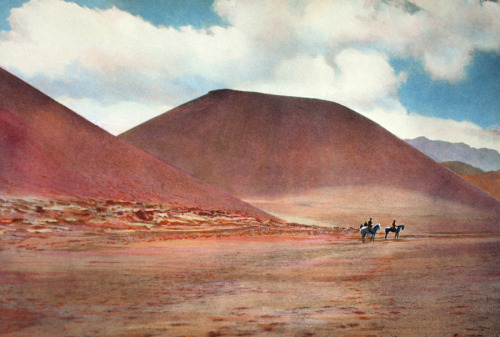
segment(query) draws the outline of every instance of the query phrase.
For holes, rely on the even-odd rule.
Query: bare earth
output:
[[[193,209],[169,208],[160,205],[105,201],[14,199],[3,199],[0,205],[0,335],[5,336],[373,336],[492,336],[500,334],[500,235],[499,231],[475,233],[423,233],[407,227],[398,241],[379,232],[374,243],[362,243],[357,229],[315,227],[261,220],[222,212]]]

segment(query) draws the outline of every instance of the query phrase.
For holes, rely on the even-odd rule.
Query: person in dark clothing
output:
[[[394,219],[393,222],[390,227],[392,232],[396,232],[396,219]]]
[[[373,221],[372,223],[372,219],[371,217],[367,223],[367,233],[371,233],[372,227]]]

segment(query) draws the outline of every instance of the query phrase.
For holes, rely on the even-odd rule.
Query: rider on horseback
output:
[[[391,224],[390,228],[392,232],[396,232],[396,219],[394,219],[392,224]]]
[[[372,218],[370,218],[368,222],[366,224],[367,229],[367,233],[371,233],[372,227]]]

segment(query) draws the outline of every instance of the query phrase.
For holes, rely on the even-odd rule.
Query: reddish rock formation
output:
[[[407,191],[425,196],[430,200],[438,199],[485,209],[499,209],[500,203],[482,190],[462,179],[367,118],[339,104],[321,100],[279,96],[229,90],[217,90],[176,108],[124,133],[120,137],[142,149],[231,194],[247,200],[276,199],[286,196],[302,195],[325,188],[337,189],[349,187],[382,187],[387,190]],[[356,196],[350,196],[348,190],[345,198],[352,198],[356,207]]]
[[[3,69],[0,69],[0,194],[25,196],[30,195],[69,196],[151,201],[195,207],[243,212],[257,217],[270,218],[267,214],[198,180],[99,128]]]
[[[456,173],[457,174],[461,175],[466,174],[479,174],[484,173],[484,171],[471,165],[458,161],[443,161],[445,162],[440,162],[440,164]]]
[[[500,200],[500,170],[495,171],[485,172],[475,167],[465,163],[457,161],[449,161],[447,162],[441,162],[441,164],[467,180],[490,194],[497,199]]]
[[[478,174],[466,174],[460,175],[464,178],[489,193],[494,197],[500,201],[500,170],[496,170],[498,171],[494,171]]]
[[[183,105],[126,132],[120,137],[158,157],[163,159],[201,179],[239,197],[250,198],[265,196],[273,197],[306,192],[310,190],[330,186],[383,185],[417,191],[447,199],[489,207],[497,204],[495,200],[399,139],[374,122],[339,104],[313,99],[287,97],[227,90],[219,90]]]

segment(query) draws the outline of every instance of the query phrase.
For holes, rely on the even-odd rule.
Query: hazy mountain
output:
[[[489,127],[488,126],[488,130],[496,132],[500,132],[500,124],[496,124],[498,125],[493,125]]]
[[[163,114],[124,133],[120,137],[158,157],[213,185],[276,214],[301,217],[307,212],[310,218],[326,220],[344,216],[340,211],[350,212],[355,216],[362,216],[356,209],[381,212],[394,212],[402,206],[427,212],[441,212],[447,207],[438,207],[440,202],[453,203],[498,211],[500,204],[488,194],[462,179],[370,120],[339,104],[320,100],[226,90],[217,90]]]
[[[99,128],[3,69],[0,69],[0,194],[25,196],[29,195],[70,196],[151,201],[188,206],[244,212],[261,217],[269,217],[265,213],[198,180]]]
[[[451,161],[460,161],[471,165],[486,171],[491,171],[500,169],[500,155],[496,150],[483,148],[479,149],[470,147],[469,145],[462,143],[453,143],[442,141],[438,141],[430,140],[424,137],[419,137],[415,139],[405,140],[411,145],[438,162]]]

